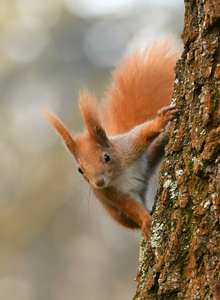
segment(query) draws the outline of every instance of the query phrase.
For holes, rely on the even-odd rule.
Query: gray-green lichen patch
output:
[[[139,262],[142,262],[143,260],[144,255],[146,251],[146,247],[144,244],[143,246],[141,242],[139,253]]]
[[[182,175],[183,171],[184,170],[180,169],[175,172],[175,173],[177,177],[180,177]]]
[[[174,106],[176,105],[176,98],[172,97],[171,102],[172,103],[169,105]]]
[[[157,223],[154,225],[153,223],[152,229],[152,233],[151,237],[150,242],[152,248],[157,248],[159,244],[159,241],[161,237],[161,232],[163,229],[164,224],[162,223]]]
[[[204,128],[200,133],[200,137],[205,136],[206,132],[206,130]]]
[[[170,193],[170,198],[173,199],[177,198],[179,194],[177,182],[175,181],[171,181],[173,180],[170,179],[166,180],[163,186],[165,188],[169,189]]]

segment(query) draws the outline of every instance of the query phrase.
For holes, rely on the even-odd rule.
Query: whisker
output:
[[[61,200],[61,202],[57,205],[59,206],[63,205],[66,201],[70,200],[74,195],[80,191],[84,190],[81,187],[81,186],[83,182],[80,177],[79,179],[78,177],[78,185],[76,181],[77,180],[74,180],[72,188],[70,194],[65,197],[65,199]],[[70,183],[67,184],[57,188],[56,191],[63,190],[64,188],[66,189],[68,189],[66,188],[70,186]],[[80,200],[79,205],[81,204],[83,197],[83,195]]]
[[[91,188],[89,188],[87,194],[86,198],[89,199],[87,201],[87,205],[88,209],[87,210],[87,214],[88,218],[90,218],[90,214],[91,208],[90,210],[91,206]]]
[[[63,189],[68,187],[69,185],[70,184],[66,184],[62,186],[56,188],[56,191],[60,191],[63,190]]]
[[[69,200],[74,194],[75,193],[72,193],[69,195],[63,200],[58,204],[58,208],[59,207]]]
[[[90,204],[91,202],[92,210],[91,208],[93,216],[95,215],[96,211],[96,203],[98,202],[94,201],[94,199],[93,194],[91,189],[90,188],[89,199]]]

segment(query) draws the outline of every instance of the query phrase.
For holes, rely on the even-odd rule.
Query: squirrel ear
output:
[[[101,127],[97,125],[96,125],[94,129],[93,130],[93,137],[98,143],[99,144],[104,147],[110,147],[110,142],[106,134],[105,130]]]
[[[87,129],[91,137],[102,146],[106,147],[110,147],[110,142],[108,138],[104,129],[101,124],[100,115],[97,103],[95,97],[90,94],[87,90],[84,90],[80,95],[80,99],[79,104],[82,115]]]
[[[63,139],[64,143],[70,152],[74,155],[75,155],[76,144],[72,136],[65,125],[62,122],[55,114],[50,111],[51,110],[46,109],[43,114],[44,116],[56,131],[60,136]]]

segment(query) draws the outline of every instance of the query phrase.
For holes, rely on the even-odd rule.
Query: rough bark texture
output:
[[[170,130],[171,138],[166,150],[166,156],[161,169],[160,180],[161,187],[158,192],[153,215],[152,235],[149,242],[142,241],[140,252],[140,263],[137,276],[138,286],[134,299],[220,299],[220,227],[219,223],[220,215],[220,107],[219,103],[220,83],[220,53],[219,49],[220,37],[220,2],[216,0],[193,0],[185,2],[185,23],[182,37],[184,45],[183,57],[178,61],[175,71],[175,81],[172,101],[180,107],[182,112],[179,120],[172,122]]]

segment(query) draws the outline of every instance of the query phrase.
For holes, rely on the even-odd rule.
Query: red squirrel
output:
[[[113,219],[123,226],[133,229],[142,228],[142,235],[146,240],[150,237],[151,217],[145,205],[147,201],[145,198],[149,179],[158,163],[164,155],[164,147],[169,139],[165,128],[169,121],[177,117],[179,111],[176,106],[168,106],[170,101],[174,76],[174,66],[181,53],[179,47],[173,39],[168,38],[162,41],[154,41],[143,50],[137,50],[132,54],[114,71],[112,84],[109,88],[106,96],[99,107],[94,96],[86,90],[80,94],[79,105],[86,128],[83,134],[71,134],[61,120],[49,110],[45,110],[45,117],[61,137],[69,151],[73,154],[78,165],[78,170],[91,187],[95,195]]]

